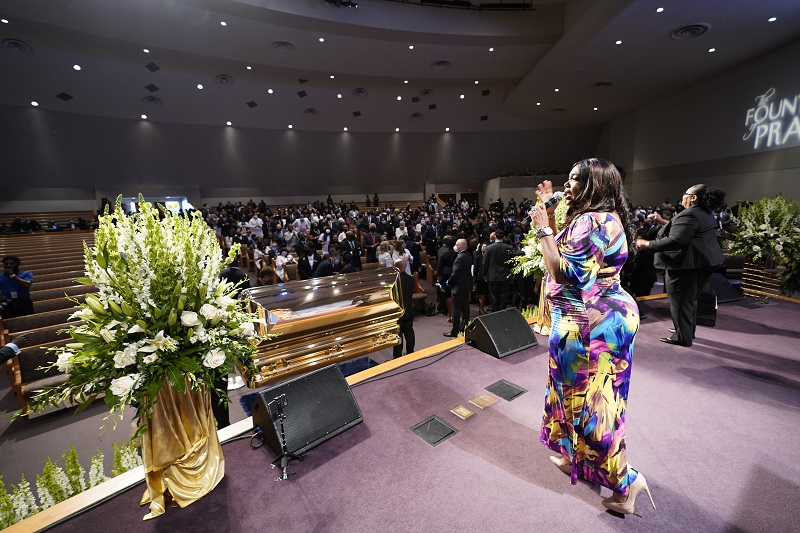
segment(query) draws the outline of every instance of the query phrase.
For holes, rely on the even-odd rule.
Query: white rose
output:
[[[125,397],[133,390],[138,383],[141,374],[130,374],[116,379],[112,380],[110,386],[110,390],[116,397]]]
[[[758,252],[762,251],[761,250],[760,246],[756,245],[753,246],[753,251]]]
[[[209,368],[217,368],[225,362],[226,357],[224,352],[220,349],[215,348],[209,351],[206,355],[203,360],[203,365]]]
[[[776,244],[774,247],[775,251],[779,252],[783,250],[783,246],[779,244]]]
[[[74,353],[70,351],[64,351],[59,354],[56,364],[59,371],[63,373],[67,373],[71,371],[73,367],[70,359],[74,356]]]
[[[130,350],[126,349],[125,351],[116,351],[114,358],[115,368],[123,368],[132,364],[136,363],[135,353]]]
[[[243,336],[248,337],[252,337],[256,334],[253,322],[246,322],[241,325],[240,329]]]
[[[221,311],[213,305],[209,304],[204,304],[200,309],[200,314],[208,320],[213,322],[221,318]]]
[[[183,311],[181,315],[181,324],[186,327],[193,327],[199,325],[200,323],[197,313],[192,311]]]

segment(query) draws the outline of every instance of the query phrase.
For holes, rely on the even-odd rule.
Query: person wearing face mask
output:
[[[610,161],[592,158],[574,164],[565,186],[564,200],[568,207],[565,227],[555,235],[555,202],[548,207],[546,203],[553,195],[552,183],[546,180],[537,186],[536,194],[541,201],[528,212],[541,246],[546,273],[546,298],[552,321],[549,343],[548,381],[540,441],[557,455],[549,459],[576,484],[579,477],[610,489],[614,495],[601,502],[608,510],[632,515],[637,494],[642,490],[651,495],[646,479],[628,463],[628,448],[625,441],[626,417],[634,341],[639,325],[637,301],[621,287],[620,272],[627,259],[631,237],[627,226],[630,219],[629,204],[620,173]]]
[[[723,205],[725,194],[723,190],[701,184],[688,187],[682,197],[681,204],[685,209],[664,222],[655,240],[637,239],[636,246],[655,252],[655,267],[665,269],[665,284],[670,304],[670,311],[673,323],[672,336],[658,339],[665,343],[690,347],[695,336],[697,307],[697,302],[703,288],[717,267],[722,264],[724,257],[717,238],[718,223],[711,212]],[[653,218],[660,225],[662,220]]]
[[[355,237],[354,231],[348,230],[345,235],[345,239],[340,243],[339,248],[340,253],[342,254],[347,251],[351,253],[352,257],[351,263],[354,269],[361,271],[362,267],[362,262],[361,258],[362,254],[362,249],[361,244]]]
[[[318,263],[313,275],[314,278],[329,276],[339,272],[342,268],[340,253],[335,249],[330,252],[329,256]]]
[[[329,253],[331,242],[333,241],[332,230],[331,226],[326,226],[323,231],[320,235],[318,242],[320,244],[323,255]]]
[[[280,254],[276,259],[275,264],[275,268],[276,274],[278,278],[278,282],[281,283],[285,282],[285,276],[284,265],[289,264],[293,264],[295,261],[293,257],[289,254],[287,248],[281,248]]]

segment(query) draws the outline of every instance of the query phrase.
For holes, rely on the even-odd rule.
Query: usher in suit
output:
[[[451,288],[452,300],[452,329],[450,336],[456,337],[459,331],[463,331],[470,319],[469,294],[473,284],[472,270],[473,259],[471,254],[467,249],[458,253],[454,262],[452,272],[447,281],[447,285]]]
[[[670,310],[675,331],[670,339],[673,343],[691,347],[695,332],[696,322],[697,301],[700,293],[712,274],[723,261],[723,254],[717,239],[717,223],[711,212],[701,206],[693,205],[674,216],[665,226],[660,229],[656,239],[649,242],[649,249],[655,252],[655,267],[665,269],[665,283],[670,305]]]

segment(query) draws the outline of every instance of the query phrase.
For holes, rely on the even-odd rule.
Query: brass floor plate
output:
[[[463,405],[460,405],[450,411],[463,420],[466,420],[474,415],[475,413]]]
[[[498,401],[496,398],[489,394],[485,393],[469,400],[469,402],[481,409],[485,409]]]

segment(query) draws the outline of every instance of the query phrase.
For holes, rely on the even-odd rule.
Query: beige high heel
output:
[[[567,460],[567,459],[562,456],[550,456],[549,458],[553,464],[554,464],[563,472],[567,474],[571,474],[571,464]]]
[[[602,504],[608,509],[623,514],[634,514],[636,496],[642,489],[646,492],[654,509],[656,508],[645,477],[639,472],[633,483],[629,487],[627,500],[623,502],[614,501],[614,496],[603,500]]]

